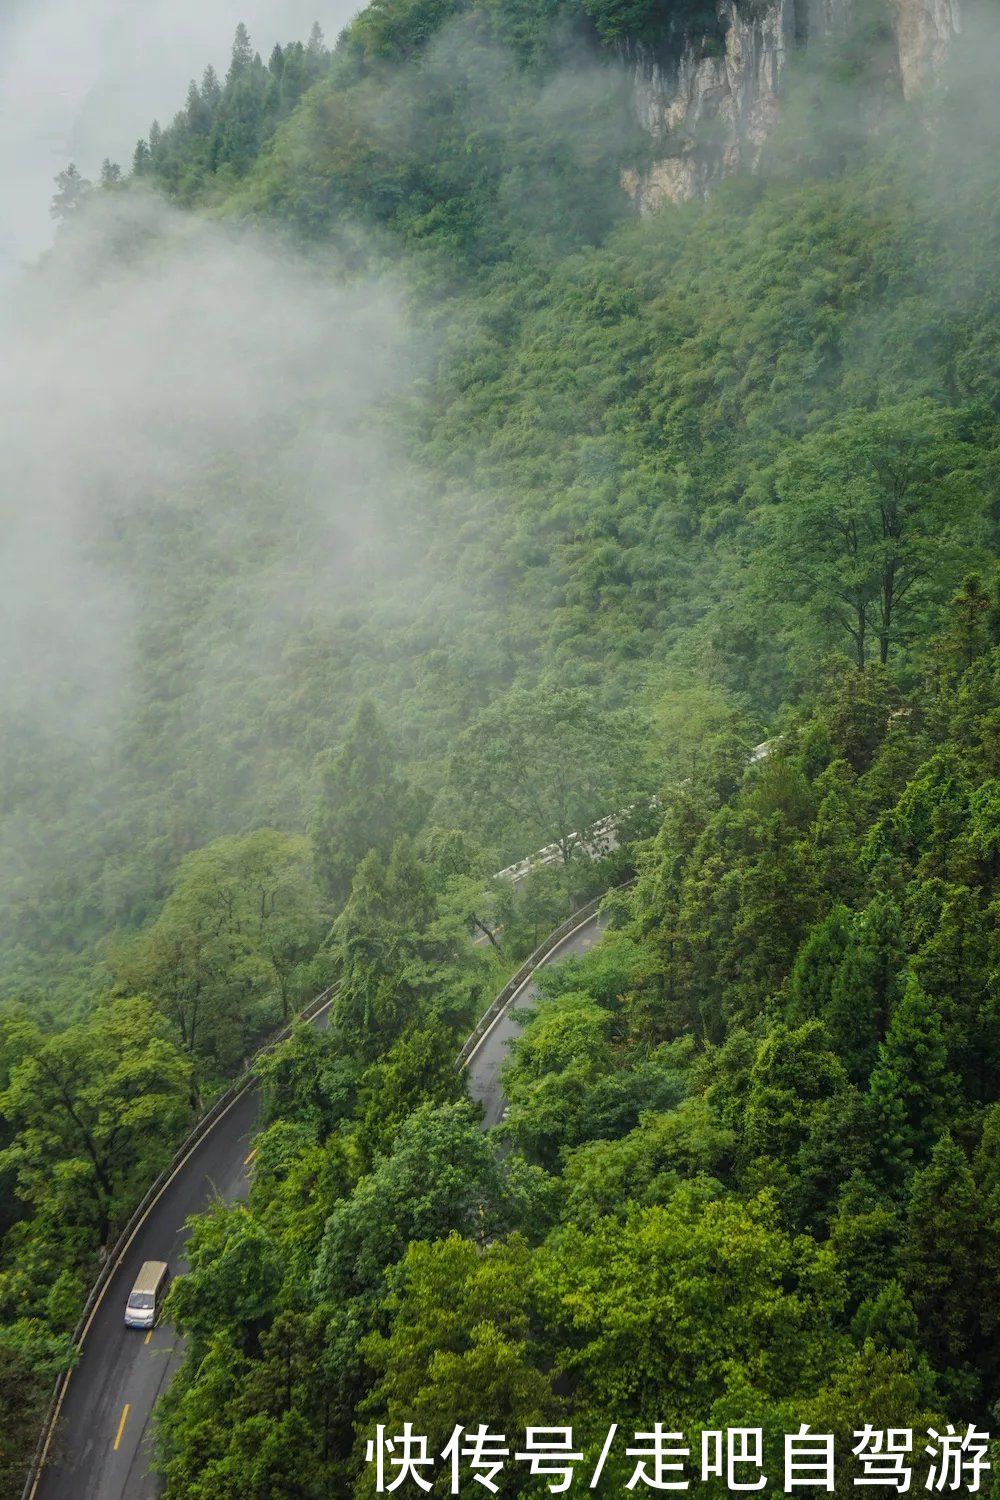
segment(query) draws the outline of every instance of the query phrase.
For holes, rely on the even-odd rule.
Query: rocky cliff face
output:
[[[666,200],[681,201],[707,193],[716,181],[738,169],[755,167],[780,114],[783,73],[794,50],[828,40],[850,23],[852,0],[719,0],[719,15],[725,43],[707,56],[703,45],[687,41],[671,63],[663,63],[641,46],[630,48],[626,59],[632,70],[638,111],[653,144],[653,162],[646,170],[626,173],[626,185],[643,212]],[[960,0],[895,0],[894,81],[908,99],[916,96],[942,62],[960,25]]]
[[[960,0],[897,0],[897,16],[896,27],[899,55],[900,78],[905,97],[913,98],[941,65],[947,55],[951,41],[960,28]]]

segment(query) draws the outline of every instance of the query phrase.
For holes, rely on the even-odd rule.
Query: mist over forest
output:
[[[19,1495],[51,1386],[104,1253],[191,1126],[268,1038],[328,984],[338,985],[329,1030],[300,1029],[257,1064],[262,1106],[248,1197],[198,1216],[166,1314],[187,1352],[157,1411],[153,1460],[167,1500],[375,1494],[364,1446],[376,1423],[412,1423],[440,1454],[456,1423],[518,1433],[537,1421],[567,1423],[593,1461],[612,1415],[631,1430],[658,1420],[691,1436],[731,1424],[760,1426],[770,1453],[804,1420],[850,1449],[857,1429],[996,1422],[1000,1245],[999,804],[1000,29],[991,8],[962,0],[960,28],[919,93],[904,98],[892,6],[860,0],[787,61],[776,125],[736,170],[712,117],[656,140],[637,105],[639,75],[728,59],[726,26],[765,24],[752,6],[621,6],[612,0],[374,0],[336,38],[310,23],[272,50],[241,24],[225,71],[193,50],[190,89],[133,147],[58,172],[52,244],[0,305],[0,1494]],[[591,954],[552,967],[503,1072],[504,1124],[485,1133],[454,1054],[520,962],[569,914],[605,892],[605,936]],[[705,170],[707,193],[650,209],[647,187],[689,158]],[[578,836],[612,813],[619,847],[590,859]],[[493,873],[545,846],[557,853],[516,887]],[[504,1493],[543,1494],[521,1470]],[[609,1488],[632,1471],[613,1454]]]
[[[7,500],[3,637],[4,737],[9,757],[28,752],[21,797],[4,827],[8,897],[34,910],[82,857],[103,887],[90,893],[92,921],[112,924],[140,910],[169,866],[141,868],[129,826],[138,805],[172,821],[173,857],[248,815],[246,797],[261,797],[270,817],[298,817],[293,770],[276,771],[280,736],[247,722],[246,692],[261,700],[277,691],[288,649],[310,633],[331,632],[340,613],[370,595],[374,572],[391,579],[402,566],[407,544],[397,525],[401,468],[393,464],[391,435],[378,420],[378,407],[416,368],[400,330],[399,294],[388,282],[341,286],[268,242],[181,217],[149,194],[102,202],[66,234],[8,315],[5,328],[3,467]],[[60,830],[97,844],[61,846]],[[74,912],[78,935],[89,914],[85,905]],[[144,838],[166,836],[163,825],[147,826]],[[116,880],[113,865],[123,858],[130,868]]]

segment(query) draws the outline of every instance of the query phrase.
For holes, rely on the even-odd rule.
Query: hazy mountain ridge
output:
[[[198,1500],[269,1487],[302,1500],[369,1491],[359,1440],[371,1421],[419,1420],[442,1442],[454,1421],[572,1419],[589,1454],[608,1412],[641,1426],[647,1399],[621,1372],[646,1371],[660,1419],[688,1426],[760,1420],[771,1440],[803,1419],[844,1436],[861,1420],[988,1422],[999,1395],[992,1309],[1000,1254],[996,1005],[1000,450],[1000,167],[996,31],[971,18],[945,60],[935,117],[883,94],[882,32],[788,72],[780,119],[757,170],[641,217],[622,191],[622,171],[646,163],[629,70],[594,38],[600,18],[505,1],[471,8],[383,0],[331,52],[319,36],[263,61],[241,34],[227,79],[205,76],[128,172],[59,183],[63,232],[10,322],[4,440],[6,575],[0,798],[5,1002],[0,1022],[0,1372],[0,1472],[14,1493],[38,1410],[105,1242],[201,1104],[298,1002],[336,975],[346,982],[327,1038],[300,1037],[266,1069],[267,1120],[249,1203],[199,1225],[192,1277],[171,1308],[193,1351],[162,1420],[168,1494]],[[510,1151],[497,1154],[458,1095],[455,1044],[510,967],[575,900],[635,869],[610,945],[556,980],[508,1075]],[[504,861],[658,790],[661,816],[601,872],[574,860],[514,895],[488,878]],[[655,1286],[691,1300],[687,1338],[661,1304]],[[614,1347],[605,1333],[621,1305],[642,1310]],[[775,1340],[774,1299],[796,1314],[791,1339]],[[748,770],[748,749],[767,734],[780,749]]]

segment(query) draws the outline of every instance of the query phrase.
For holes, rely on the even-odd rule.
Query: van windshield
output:
[[[138,1310],[151,1310],[154,1306],[154,1298],[152,1294],[146,1293],[134,1293],[130,1296],[128,1305],[130,1308]]]

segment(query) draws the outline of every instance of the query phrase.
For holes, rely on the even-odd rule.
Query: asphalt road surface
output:
[[[150,1473],[152,1410],[182,1358],[180,1341],[169,1326],[161,1325],[151,1333],[124,1327],[124,1305],[141,1264],[148,1259],[168,1261],[172,1275],[184,1270],[185,1222],[217,1197],[230,1203],[245,1195],[252,1164],[252,1139],[257,1123],[260,1099],[252,1088],[237,1099],[182,1162],[137,1231],[86,1327],[81,1360],[69,1379],[47,1461],[31,1500],[151,1500],[161,1492],[157,1477]],[[468,1062],[470,1094],[483,1104],[485,1126],[496,1125],[505,1111],[499,1075],[510,1041],[521,1030],[511,1011],[528,1003],[538,990],[529,977],[485,1036]],[[543,961],[547,964],[591,948],[602,930],[599,917],[593,916],[567,937]]]
[[[490,1128],[502,1120],[506,1107],[501,1088],[500,1075],[510,1043],[522,1029],[516,1017],[516,1011],[528,1005],[539,992],[533,978],[529,976],[485,1035],[467,1063],[470,1095],[482,1104],[485,1127]],[[601,916],[597,914],[590,917],[558,944],[540,966],[588,951],[593,946],[603,927]]]

